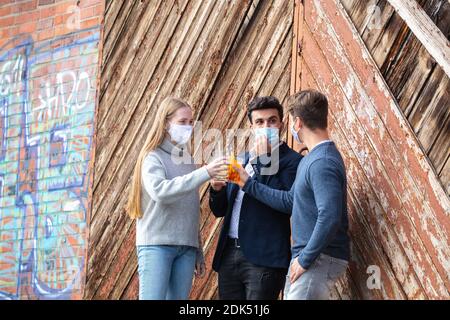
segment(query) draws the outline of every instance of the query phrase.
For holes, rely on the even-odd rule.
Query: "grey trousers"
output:
[[[338,259],[321,253],[318,258],[314,262],[307,271],[300,276],[294,283],[290,283],[290,267],[286,279],[284,293],[284,300],[329,300],[334,285],[339,278],[344,275],[348,265],[347,260]],[[291,263],[292,266],[293,259]]]

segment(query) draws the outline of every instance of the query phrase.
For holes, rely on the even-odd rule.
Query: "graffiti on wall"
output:
[[[35,43],[31,36],[22,36],[13,40],[0,49],[0,299],[67,299],[82,296],[87,243],[87,218],[90,169],[92,165],[92,142],[95,116],[99,34],[98,27],[84,30],[44,42]]]

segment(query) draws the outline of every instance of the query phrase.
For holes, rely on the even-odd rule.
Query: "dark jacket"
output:
[[[290,215],[282,214],[245,193],[242,202],[239,224],[239,237],[241,249],[247,260],[256,265],[275,268],[288,268],[291,258],[290,233]],[[239,185],[228,183],[221,191],[217,192],[210,187],[210,194],[209,205],[215,217],[224,217],[224,221],[213,261],[213,269],[218,272],[228,236],[233,206],[236,196],[239,190]],[[261,183],[273,188],[281,190],[290,190],[295,178],[298,166],[302,156],[288,147],[286,143],[282,143],[279,148],[279,169],[274,175],[260,175],[263,165],[259,162],[252,165],[255,172],[255,179]],[[248,162],[248,154],[245,154],[244,167]]]

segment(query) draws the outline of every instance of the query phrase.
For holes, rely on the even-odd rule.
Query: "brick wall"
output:
[[[101,30],[105,5],[103,0],[60,1],[56,0],[38,0],[26,1],[0,0],[0,299],[82,299],[84,289],[92,175],[94,156],[93,140],[94,136],[94,121],[96,112]]]

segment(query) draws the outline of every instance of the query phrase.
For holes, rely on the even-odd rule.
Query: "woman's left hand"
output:
[[[196,263],[195,270],[195,276],[199,278],[203,278],[205,276],[206,272],[206,265],[204,261],[200,261]]]

